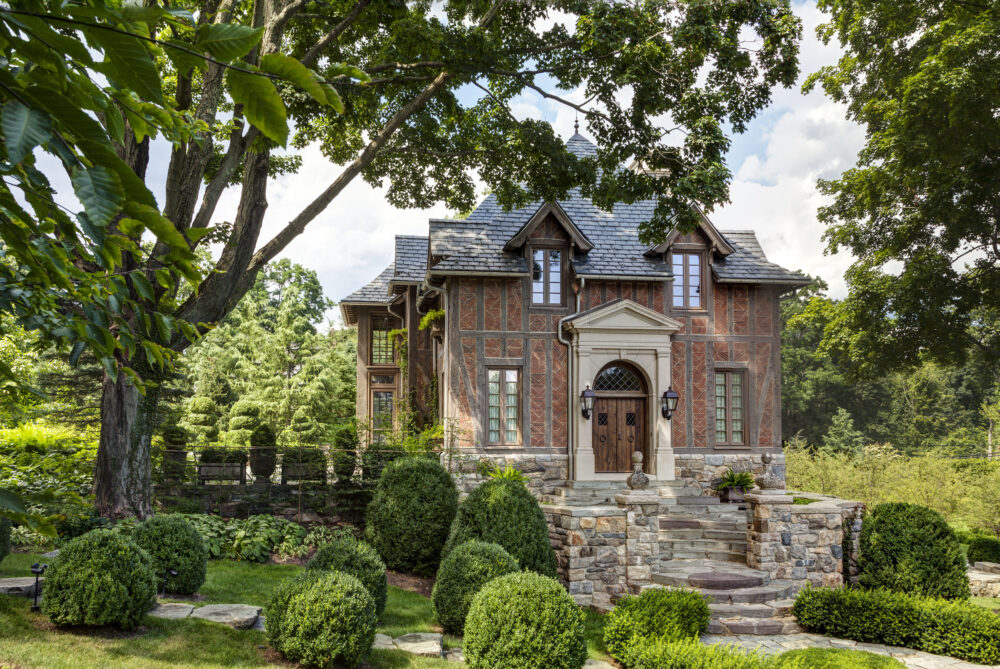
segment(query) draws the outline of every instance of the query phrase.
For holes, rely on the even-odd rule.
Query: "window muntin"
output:
[[[373,374],[371,377],[371,383],[373,386],[384,385],[395,386],[395,376],[392,374]]]
[[[488,369],[488,440],[491,445],[518,445],[521,441],[520,416],[520,371],[516,369]]]
[[[612,365],[601,371],[594,382],[594,391],[617,392],[642,392],[642,383],[635,371],[624,365]]]
[[[371,340],[371,364],[390,364],[394,363],[394,353],[392,343],[389,337],[389,332],[393,329],[394,323],[390,317],[377,316],[372,317]]]
[[[558,249],[535,249],[532,254],[532,304],[562,305],[562,251]]]
[[[746,374],[741,371],[716,371],[715,376],[715,395],[716,419],[715,423],[716,441],[718,445],[746,445],[745,412],[745,382]]]
[[[388,434],[392,430],[393,419],[394,397],[393,391],[383,390],[377,390],[372,392],[372,406],[371,410],[372,426],[373,435],[375,443],[384,443]]]
[[[672,271],[674,275],[672,293],[672,304],[674,308],[687,308],[696,309],[702,307],[702,255],[697,253],[673,252],[672,257]]]

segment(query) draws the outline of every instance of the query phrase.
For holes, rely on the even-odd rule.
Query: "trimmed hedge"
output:
[[[136,526],[132,534],[133,540],[151,556],[159,588],[171,593],[190,594],[196,593],[206,579],[208,550],[201,536],[195,528],[182,517],[175,515],[157,515]],[[168,571],[177,571],[176,575],[169,575]]]
[[[875,506],[863,521],[860,542],[859,569],[859,584],[867,589],[882,588],[917,595],[950,599],[969,599],[970,592],[965,563],[958,539],[939,513],[923,506],[905,503],[884,503]]]
[[[698,637],[671,641],[666,639],[637,639],[637,643],[629,645],[624,657],[620,660],[627,669],[771,669],[774,665],[774,659],[761,654],[736,650],[725,644],[705,646]]]
[[[970,542],[968,547],[967,558],[969,563],[982,562],[1000,563],[1000,540],[986,537],[977,537]]]
[[[352,538],[343,538],[334,540],[320,547],[305,568],[311,571],[322,570],[343,572],[356,578],[367,588],[375,603],[377,616],[381,616],[385,608],[387,597],[387,585],[386,566],[373,547],[366,543]]]
[[[441,557],[446,558],[453,549],[467,541],[475,539],[498,544],[514,557],[523,569],[551,577],[556,577],[556,558],[548,537],[548,526],[539,504],[522,483],[503,479],[490,479],[474,489],[459,507]]]
[[[10,553],[11,545],[11,533],[12,525],[9,519],[5,518],[0,518],[0,562]]]
[[[906,665],[895,658],[870,652],[837,648],[809,648],[787,651],[776,657],[774,664],[774,669],[906,669]]]
[[[485,584],[498,577],[520,571],[516,560],[499,545],[475,541],[469,541],[456,548],[442,563],[436,579],[431,598],[437,620],[448,633],[461,634],[474,597]]]
[[[374,600],[368,590],[356,577],[340,572],[306,572],[304,576],[282,582],[276,589],[264,610],[266,631],[270,644],[284,656],[305,666],[332,667],[335,662],[350,666],[356,665],[369,651],[374,641],[377,618]]]
[[[425,575],[433,574],[440,564],[442,551],[458,506],[458,493],[451,475],[437,462],[424,458],[408,457],[392,461],[382,473],[366,513],[366,538],[379,553],[389,568],[401,571],[410,571]]]
[[[148,610],[155,604],[156,590],[156,578],[151,557],[132,540],[113,530],[97,529],[66,543],[52,562],[45,576],[42,610],[55,625],[112,625],[125,629],[133,629],[141,623]]]
[[[499,577],[486,584],[474,598],[466,620],[463,652],[470,669],[580,669],[588,658],[583,613],[563,587],[554,579],[528,572],[519,572]]]
[[[988,665],[1000,664],[1000,616],[970,603],[923,597],[884,590],[823,589],[807,588],[799,592],[791,611],[801,625],[810,631],[853,640],[900,646]]]
[[[699,592],[687,590],[650,589],[637,596],[627,596],[620,599],[615,608],[606,618],[604,629],[604,639],[608,652],[616,659],[623,661],[632,646],[645,644],[653,640],[672,641],[698,637],[707,630],[711,614],[707,602]]]

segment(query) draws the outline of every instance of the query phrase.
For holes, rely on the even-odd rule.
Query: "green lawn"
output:
[[[1000,610],[1000,599],[996,598],[978,597],[973,597],[969,601],[973,604],[992,610]]]

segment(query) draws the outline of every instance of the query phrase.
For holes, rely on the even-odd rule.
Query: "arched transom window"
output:
[[[601,371],[595,380],[594,385],[594,391],[617,392],[643,392],[643,383],[635,370],[626,365],[620,364],[612,364]]]

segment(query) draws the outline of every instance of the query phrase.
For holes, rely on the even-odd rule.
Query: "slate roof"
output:
[[[505,213],[493,195],[488,195],[466,219],[430,219],[429,237],[397,236],[395,262],[374,280],[342,301],[348,303],[384,304],[390,301],[390,283],[421,283],[427,275],[468,274],[527,275],[530,269],[522,253],[503,251],[507,242],[517,234],[544,203],[540,201]],[[587,253],[577,252],[570,262],[579,276],[662,280],[673,277],[670,266],[660,255],[644,255],[650,248],[640,243],[637,232],[639,224],[650,219],[656,203],[650,200],[616,206],[611,213],[598,209],[575,188],[559,205],[583,234],[596,245]],[[793,286],[809,283],[804,275],[790,271],[768,261],[753,231],[720,231],[735,251],[727,256],[713,258],[711,268],[720,282],[749,283],[769,282]],[[567,141],[567,149],[581,157],[596,157],[596,146],[581,135],[576,134]],[[428,250],[432,266],[427,267]]]

